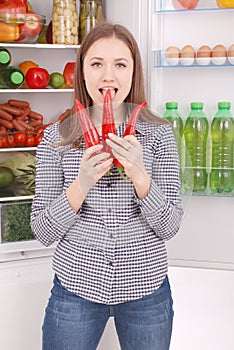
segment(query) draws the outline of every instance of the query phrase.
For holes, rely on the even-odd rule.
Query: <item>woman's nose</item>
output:
[[[114,79],[114,71],[112,67],[110,66],[106,66],[103,72],[103,80],[106,81],[113,81]]]

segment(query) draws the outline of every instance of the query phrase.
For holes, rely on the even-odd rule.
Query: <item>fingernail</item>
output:
[[[112,133],[108,133],[108,135],[110,138],[114,136],[114,134]]]
[[[103,144],[100,144],[95,147],[98,149],[99,149],[103,148]]]

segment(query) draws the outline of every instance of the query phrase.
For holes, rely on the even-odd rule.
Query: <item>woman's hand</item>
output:
[[[96,183],[99,179],[109,171],[111,167],[113,162],[113,158],[110,158],[110,154],[101,150],[103,145],[96,145],[89,148],[85,151],[81,160],[80,169],[77,177],[69,187],[66,192],[67,198],[70,205],[76,213],[80,208],[89,191]]]
[[[118,136],[113,134],[109,134],[109,139],[105,140],[111,148],[114,156],[124,167],[125,172],[128,177],[133,183],[139,198],[143,198],[149,193],[151,181],[150,177],[147,172],[144,165],[142,148],[136,137],[132,135],[128,135],[123,138],[118,137]]]
[[[101,150],[102,146],[98,145],[88,148],[84,153],[81,161],[79,173],[77,179],[81,194],[84,199],[88,192],[96,183],[99,179],[109,171],[111,167],[113,162],[113,158],[110,158],[110,154]]]

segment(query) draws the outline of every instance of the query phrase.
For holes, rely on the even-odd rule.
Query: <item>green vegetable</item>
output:
[[[11,186],[13,191],[17,196],[22,195],[31,195],[35,193],[35,178],[36,170],[35,165],[36,161],[35,160],[35,156],[29,152],[11,152],[11,155],[7,155],[3,160],[4,155],[2,152],[1,157],[2,162],[0,164],[0,169],[2,165],[3,166],[9,168],[13,173],[15,177],[14,186]]]
[[[14,182],[15,178],[14,174],[10,168],[6,167],[4,167],[0,166],[0,190],[8,188],[13,182]]]
[[[3,204],[1,209],[2,215],[2,241],[7,242],[11,242],[18,241],[35,239],[30,226],[31,202],[26,202],[20,201],[22,202],[13,202],[9,204]]]
[[[13,172],[16,177],[22,175],[22,171],[18,169],[25,169],[27,170],[29,165],[31,165],[35,166],[35,156],[29,152],[10,152],[10,154],[3,155],[3,152],[1,155],[0,161],[0,166],[4,166],[10,168]],[[5,157],[5,159],[2,158]]]

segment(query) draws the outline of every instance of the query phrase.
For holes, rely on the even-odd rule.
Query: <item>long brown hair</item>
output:
[[[144,78],[141,58],[139,49],[136,41],[133,36],[126,27],[118,24],[112,24],[108,22],[103,22],[92,29],[84,39],[79,49],[77,54],[74,81],[74,98],[76,98],[87,108],[92,107],[92,101],[88,93],[84,83],[83,66],[84,59],[90,47],[97,41],[101,39],[114,37],[122,41],[129,49],[131,53],[133,61],[133,67],[132,85],[128,95],[124,102],[135,105],[140,104],[146,100],[144,84]],[[63,144],[67,144],[75,142],[81,138],[82,134],[76,113],[74,104],[73,104],[70,115],[60,123],[60,132],[64,138]],[[164,123],[163,119],[151,113],[148,108],[144,108],[144,111],[141,115],[140,119],[146,122],[159,124]]]

